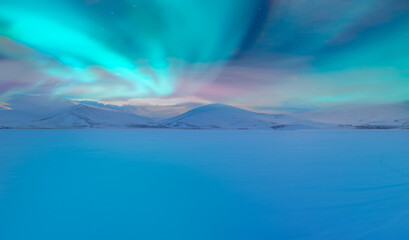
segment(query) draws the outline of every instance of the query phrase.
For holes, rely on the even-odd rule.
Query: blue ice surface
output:
[[[0,130],[0,240],[83,240],[174,239],[181,240],[290,239],[328,239],[409,240],[409,130],[318,130],[290,131],[159,130]]]

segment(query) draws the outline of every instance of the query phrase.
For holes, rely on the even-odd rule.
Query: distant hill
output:
[[[387,129],[398,128],[409,129],[409,103],[387,104],[380,105],[342,106],[296,114],[272,114],[260,113],[222,104],[213,104],[202,106],[197,103],[189,103],[167,106],[135,106],[127,105],[123,106],[107,105],[96,102],[78,102],[56,97],[36,96],[27,96],[23,95],[7,102],[0,102],[0,128],[160,128],[193,129],[305,129],[314,128]],[[176,116],[161,120],[164,116]]]
[[[200,107],[199,107],[175,117],[167,119],[161,122],[162,126],[170,128],[182,128],[205,129],[291,129],[324,127],[324,124],[321,124],[310,121],[305,121],[293,116],[281,114],[272,114],[258,113],[222,104],[212,104]]]
[[[84,104],[98,107],[113,109],[116,110],[124,111],[138,115],[148,117],[157,120],[165,119],[176,116],[183,113],[203,105],[202,103],[190,102],[183,103],[172,105],[163,105],[165,106],[157,105],[126,105],[120,106],[105,104],[100,103],[91,101],[83,101],[79,102]]]
[[[4,104],[5,108],[0,108],[0,127],[8,127],[15,128],[26,127],[30,123],[44,117],[51,115],[60,113],[65,111],[73,106],[73,102],[64,98],[44,96],[34,96],[22,95],[16,97]]]
[[[409,128],[409,102],[403,102],[401,103],[369,105],[358,105],[350,106],[348,105],[340,106],[303,113],[300,117],[314,121],[317,121],[334,124],[345,127],[362,128]]]
[[[111,109],[103,108],[82,104],[76,104],[64,112],[32,122],[28,125],[31,127],[38,128],[143,128],[156,126],[158,124],[149,118],[140,116],[130,113]]]
[[[158,124],[152,119],[127,112],[108,108],[93,106],[68,100],[61,98],[53,98],[41,96],[23,96],[7,103],[6,108],[0,109],[0,128],[124,128],[151,127]]]

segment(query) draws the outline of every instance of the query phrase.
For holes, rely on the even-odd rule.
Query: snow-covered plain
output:
[[[118,130],[84,129],[80,130],[0,130],[0,239],[15,240],[39,239],[44,240],[125,239],[252,239],[312,239],[409,240],[409,130],[310,130],[288,131],[180,130],[160,129]]]

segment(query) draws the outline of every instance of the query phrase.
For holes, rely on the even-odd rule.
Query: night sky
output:
[[[269,108],[282,107],[287,108],[320,107],[340,104],[385,103],[409,101],[409,0],[191,0],[0,0],[0,101],[6,101],[20,94],[59,96],[74,99],[84,99],[115,103],[146,101],[152,103],[182,101],[211,101],[243,106]]]

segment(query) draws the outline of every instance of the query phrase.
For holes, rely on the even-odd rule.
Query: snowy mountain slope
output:
[[[304,113],[300,117],[310,120],[320,122],[336,124],[344,126],[349,126],[361,128],[406,128],[409,124],[409,103],[404,103],[374,105],[348,106],[341,106],[323,110]]]
[[[190,102],[172,105],[125,105],[121,106],[106,104],[101,103],[92,101],[79,101],[84,104],[98,107],[106,108],[123,111],[131,113],[138,115],[160,120],[165,119],[176,116],[193,109],[203,105],[202,103]]]
[[[176,116],[193,109],[204,105],[201,103],[187,102],[189,103],[186,103],[171,105],[162,106],[158,105],[133,106],[128,105],[123,107],[125,111],[128,111],[138,115],[143,116],[149,117],[155,119],[161,120],[170,118]]]
[[[326,124],[320,124],[310,121],[305,121],[289,115],[278,115],[258,113],[222,104],[212,104],[200,107],[199,107],[178,116],[160,122],[163,127],[174,128],[214,129],[280,129],[285,128],[289,129],[304,128],[309,128],[324,127]]]
[[[157,124],[149,118],[138,116],[132,113],[108,108],[97,107],[79,103],[61,98],[53,98],[42,96],[20,96],[10,101],[1,104],[0,113],[0,128],[129,128],[153,126]]]
[[[360,129],[371,128],[379,129],[400,128],[409,129],[409,103],[389,104],[365,106],[341,106],[317,111],[313,111],[295,115],[258,113],[222,104],[212,104],[191,109],[198,103],[189,103],[167,106],[127,106],[106,105],[96,102],[86,102],[90,104],[68,100],[63,98],[42,96],[29,96],[21,95],[9,101],[1,100],[0,105],[0,128],[139,128],[156,128],[160,127],[169,128],[214,129],[287,129],[320,128],[356,128]],[[183,111],[184,113],[158,122],[153,119],[174,115]]]
[[[83,104],[76,104],[64,112],[56,115],[47,117],[30,123],[29,126],[35,128],[127,128],[148,127],[152,127],[157,124],[149,118],[138,116],[134,114],[111,109],[96,107]]]
[[[48,115],[64,112],[75,104],[71,101],[63,98],[43,96],[35,96],[21,95],[14,98],[6,103],[1,103],[2,107],[0,109],[0,127],[14,127],[23,126],[30,122],[37,120]]]

